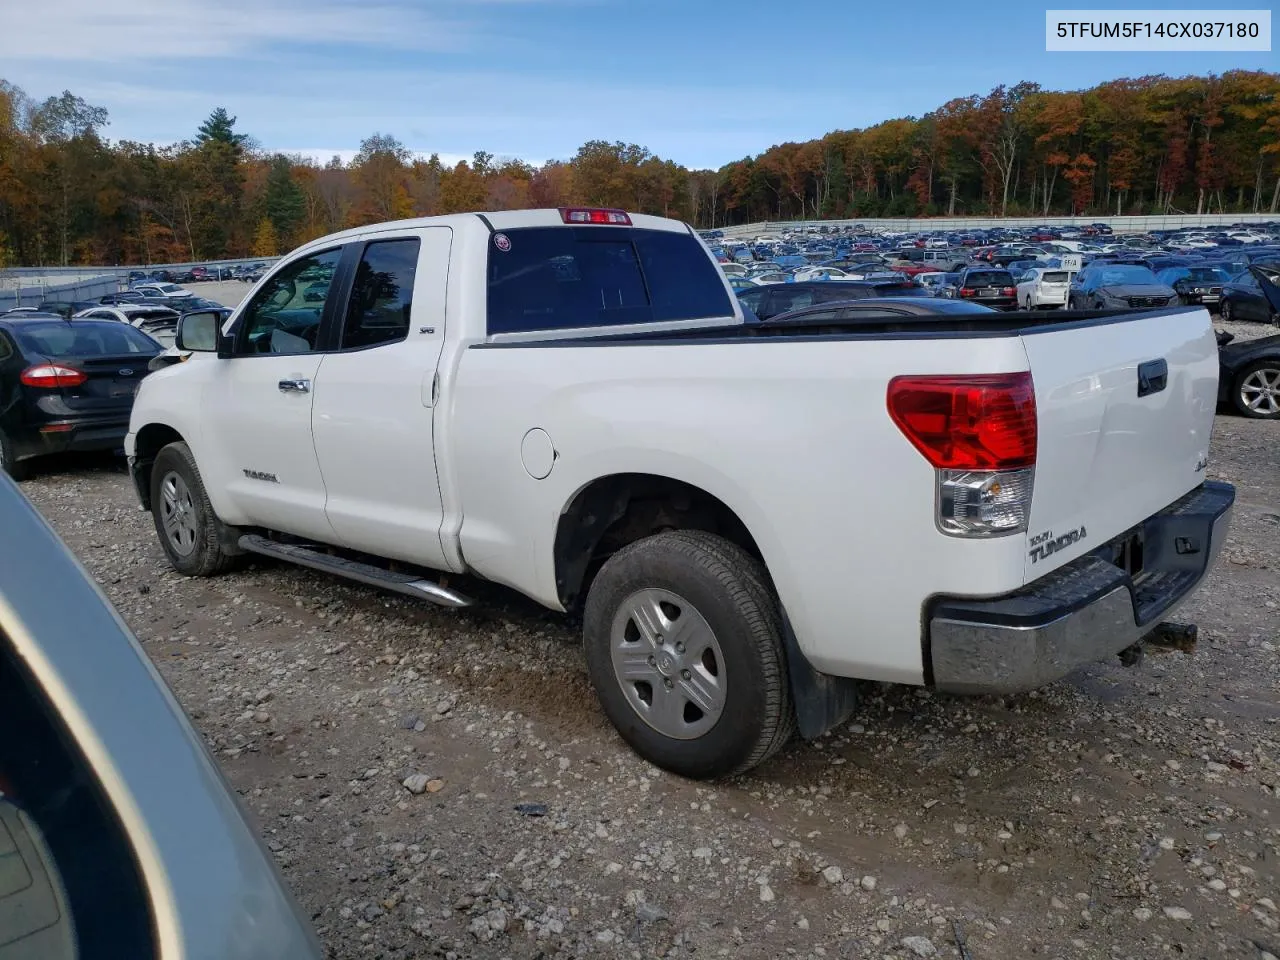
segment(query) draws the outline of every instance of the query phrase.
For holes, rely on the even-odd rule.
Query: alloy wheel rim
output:
[[[1245,406],[1252,411],[1263,414],[1272,415],[1280,412],[1280,368],[1261,368],[1252,372],[1241,381],[1240,396]]]
[[[648,726],[671,739],[690,740],[704,735],[714,727],[724,712],[727,690],[727,673],[722,648],[708,622],[689,601],[668,590],[648,587],[631,594],[619,607],[610,629],[610,650],[615,677],[629,705]]]
[[[168,542],[175,552],[184,557],[189,556],[195,549],[197,534],[197,516],[190,490],[182,477],[174,471],[164,475],[161,484],[161,522]]]

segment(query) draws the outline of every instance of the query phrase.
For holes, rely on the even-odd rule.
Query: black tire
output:
[[[1225,322],[1232,322],[1232,309],[1230,301],[1224,298],[1220,303],[1219,310],[1220,319]]]
[[[151,476],[151,498],[153,521],[161,544],[173,568],[186,576],[205,577],[223,572],[232,566],[235,557],[223,549],[219,535],[219,523],[211,505],[193,456],[185,442],[176,442],[163,447],[154,461]],[[175,477],[182,481],[177,487],[178,499],[184,506],[184,512],[190,521],[190,548],[184,553],[166,528],[165,515],[172,505],[174,489],[166,492],[166,484]]]
[[[1244,367],[1235,377],[1232,390],[1232,401],[1239,413],[1248,418],[1276,420],[1280,420],[1280,398],[1273,393],[1271,401],[1261,409],[1250,407],[1245,391],[1249,383],[1256,389],[1270,383],[1273,390],[1280,387],[1280,359],[1263,359]],[[1248,396],[1257,397],[1257,393],[1251,390]],[[1275,409],[1266,409],[1267,405]]]
[[[5,432],[0,429],[0,470],[8,474],[16,483],[28,479],[29,469],[27,461],[18,461],[12,444]]]
[[[584,642],[589,675],[606,714],[620,734],[641,757],[673,773],[696,779],[713,779],[743,772],[767,760],[793,736],[795,720],[784,649],[779,606],[762,564],[729,540],[701,531],[670,531],[634,542],[616,553],[605,563],[591,585],[584,610]],[[625,618],[624,604],[645,589],[673,595],[704,620],[723,656],[723,707],[713,726],[694,738],[676,738],[660,732],[642,716],[614,668],[615,619]],[[634,620],[627,619],[623,630],[634,628]]]

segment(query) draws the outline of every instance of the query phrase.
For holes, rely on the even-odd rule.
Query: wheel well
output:
[[[562,514],[557,527],[554,552],[558,597],[567,610],[579,607],[597,571],[612,554],[628,544],[664,530],[695,529],[715,533],[742,547],[759,560],[763,554],[740,518],[723,501],[693,485],[665,477],[646,474],[621,474],[597,479],[580,491]]]
[[[139,430],[135,443],[135,457],[133,469],[134,482],[140,499],[145,508],[150,509],[151,472],[154,461],[161,449],[173,442],[181,442],[185,439],[176,429],[164,424],[148,424]]]

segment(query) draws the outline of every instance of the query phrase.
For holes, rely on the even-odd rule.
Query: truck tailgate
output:
[[[1112,318],[1071,327],[1056,325],[1022,336],[1034,382],[1038,419],[1039,443],[1027,540],[1025,579],[1028,583],[1134,527],[1203,482],[1216,403],[1218,374],[1217,346],[1207,311],[1201,309],[1167,313],[1145,312],[1130,318]],[[1162,365],[1166,368],[1164,385],[1158,381]]]

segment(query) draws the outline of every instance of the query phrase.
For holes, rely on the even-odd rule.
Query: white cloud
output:
[[[216,0],[212,3],[193,0],[49,0],[6,2],[0,16],[0,60],[57,60],[118,62],[254,56],[280,44],[322,44],[367,46],[399,50],[455,50],[465,47],[476,32],[456,19],[438,15],[430,4],[379,0]]]

